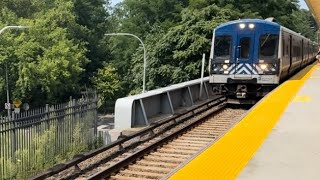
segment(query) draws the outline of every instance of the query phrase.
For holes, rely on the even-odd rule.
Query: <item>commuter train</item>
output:
[[[280,25],[272,20],[248,19],[243,19],[226,23],[219,26],[214,30],[210,55],[209,70],[209,82],[212,83],[213,91],[218,94],[227,95],[229,103],[242,104],[250,104],[254,103],[260,98],[264,96],[286,79],[301,69],[315,60],[317,49],[317,44],[299,34]]]

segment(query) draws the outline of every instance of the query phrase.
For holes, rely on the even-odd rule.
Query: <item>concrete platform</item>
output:
[[[291,102],[283,114],[279,121],[261,147],[242,172],[237,179],[243,180],[270,179],[301,179],[316,180],[320,179],[320,113],[320,66],[318,66]],[[273,113],[271,109],[269,113]]]
[[[320,133],[320,66],[314,64],[307,67],[290,79],[282,84],[261,101],[236,125],[215,143],[185,165],[180,169],[176,169],[169,179],[242,179],[320,179],[320,142],[319,144]]]

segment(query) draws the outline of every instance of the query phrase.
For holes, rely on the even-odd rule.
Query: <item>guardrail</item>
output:
[[[209,83],[209,78],[207,77],[202,80],[198,79],[169,86],[169,87],[162,88],[154,90],[141,94],[133,96],[117,99],[115,107],[115,129],[124,129],[138,127],[142,127],[147,126],[162,119],[169,117],[177,113],[182,109],[194,106],[196,104],[212,98],[215,96]]]

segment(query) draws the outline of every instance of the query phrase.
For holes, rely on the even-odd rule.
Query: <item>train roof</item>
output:
[[[265,20],[259,19],[239,19],[241,20],[230,21],[226,23],[224,23],[216,27],[216,29],[218,29],[228,26],[240,23],[250,23],[263,24],[271,26],[279,27],[280,29],[280,25],[277,23]]]
[[[303,37],[301,38],[307,39],[311,41],[311,40],[305,37],[299,33],[293,31],[275,22],[269,21],[270,20],[256,19],[240,19],[238,20],[230,21],[222,24],[216,27],[215,30],[224,29],[229,27],[227,26],[230,26],[241,23],[250,23],[259,24],[263,26],[266,26],[274,28],[280,28],[278,29],[287,32],[296,36]]]
[[[311,40],[305,37],[300,33],[295,32],[290,29],[287,28],[283,26],[281,26],[281,29],[285,32],[289,33],[296,36],[301,37],[305,39],[307,39],[311,41]]]

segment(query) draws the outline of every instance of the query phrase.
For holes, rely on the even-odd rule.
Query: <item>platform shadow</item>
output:
[[[307,75],[312,68],[317,65],[317,61],[316,61],[311,64],[307,66],[300,71],[298,72],[286,81],[289,81],[300,80]]]

